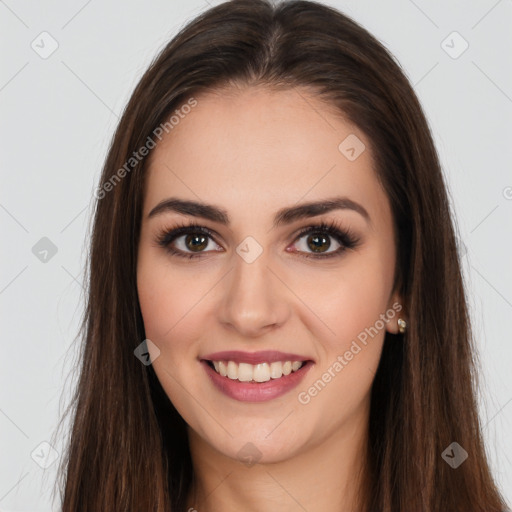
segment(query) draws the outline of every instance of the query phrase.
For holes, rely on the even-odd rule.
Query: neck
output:
[[[357,495],[363,483],[368,435],[368,416],[364,420],[343,425],[327,439],[314,446],[301,451],[298,455],[282,461],[270,463],[258,463],[250,466],[226,456],[219,452],[189,428],[189,440],[194,471],[194,480],[188,495],[187,512],[238,512],[242,510],[249,512],[273,509],[288,512],[300,510],[330,512],[355,512],[360,510]]]

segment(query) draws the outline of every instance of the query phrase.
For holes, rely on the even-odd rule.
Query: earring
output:
[[[400,318],[399,317],[398,322],[399,331],[401,334],[405,333],[407,327],[407,323],[404,319]]]

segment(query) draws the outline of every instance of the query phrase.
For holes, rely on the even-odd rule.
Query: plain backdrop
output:
[[[0,219],[2,228],[0,291],[2,330],[0,405],[0,511],[58,511],[58,500],[52,507],[50,493],[58,458],[62,452],[61,437],[48,446],[73,385],[74,340],[83,310],[83,275],[93,194],[110,139],[120,114],[136,84],[153,57],[184,24],[215,2],[200,0],[135,1],[63,0],[34,1],[0,0],[1,66],[0,70],[1,150]],[[414,87],[430,122],[448,184],[459,231],[464,268],[481,365],[482,392],[479,398],[483,430],[494,474],[508,501],[512,503],[512,346],[509,323],[512,318],[512,277],[511,266],[512,232],[512,0],[453,1],[399,0],[340,0],[325,2],[348,14],[370,31],[396,56]]]

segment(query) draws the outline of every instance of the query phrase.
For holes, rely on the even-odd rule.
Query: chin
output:
[[[297,441],[291,440],[289,436],[285,435],[281,437],[265,438],[265,431],[259,430],[252,435],[249,431],[246,435],[240,435],[234,438],[227,439],[226,443],[220,444],[218,442],[213,443],[214,448],[225,456],[238,461],[250,467],[255,464],[269,464],[278,463],[294,457],[301,453],[305,445]]]

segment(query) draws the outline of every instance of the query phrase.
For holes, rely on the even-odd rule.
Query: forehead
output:
[[[375,173],[370,142],[358,128],[305,90],[295,88],[281,91],[253,87],[242,90],[217,91],[196,96],[197,104],[186,114],[181,115],[179,121],[152,151],[146,177],[145,215],[156,204],[170,195],[223,205],[234,210],[269,208],[274,203],[277,208],[302,201],[312,201],[335,195],[343,195],[363,203],[377,215],[386,213],[386,198]]]

